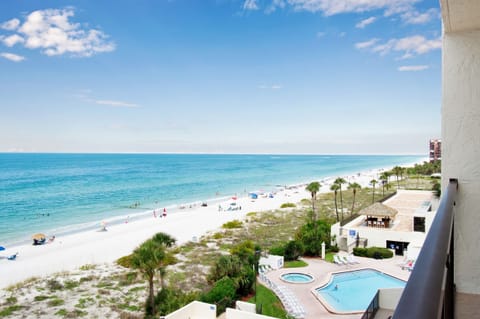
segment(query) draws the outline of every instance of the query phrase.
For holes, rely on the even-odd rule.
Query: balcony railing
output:
[[[446,190],[443,194],[438,210],[415,265],[395,311],[392,319],[402,319],[406,318],[413,319],[427,319],[441,318],[450,319],[454,317],[454,301],[455,287],[453,279],[454,263],[454,245],[453,241],[454,221],[454,209],[458,186],[458,181],[455,179],[451,179]]]

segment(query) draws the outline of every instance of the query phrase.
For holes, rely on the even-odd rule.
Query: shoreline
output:
[[[218,229],[226,222],[236,219],[244,219],[249,212],[258,212],[279,209],[281,204],[287,202],[299,203],[302,199],[311,197],[310,193],[304,190],[307,183],[298,183],[279,190],[273,198],[263,197],[253,200],[246,196],[235,199],[236,206],[243,209],[230,211],[225,209],[233,201],[230,196],[204,207],[198,205],[191,208],[180,209],[178,204],[176,209],[167,207],[167,217],[153,217],[152,210],[141,213],[142,217],[136,218],[116,217],[117,223],[107,221],[107,231],[100,231],[100,223],[90,229],[64,234],[55,234],[56,238],[52,243],[36,246],[27,243],[14,246],[0,253],[0,266],[7,275],[0,278],[0,289],[33,277],[41,277],[57,272],[74,270],[86,264],[94,264],[111,263],[123,256],[128,255],[140,244],[159,232],[166,232],[176,238],[178,246],[189,241],[197,240],[206,233]],[[367,186],[372,178],[377,178],[379,173],[390,168],[378,168],[341,176],[350,182],[357,182],[363,187]],[[321,181],[322,185],[320,192],[329,192],[330,185],[337,177],[327,177],[320,179],[311,179]],[[15,261],[6,260],[6,257],[17,252],[20,253]],[[163,208],[159,208],[157,214],[163,214]],[[220,211],[218,205],[223,206],[224,210]]]

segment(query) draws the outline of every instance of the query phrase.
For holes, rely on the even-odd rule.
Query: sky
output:
[[[440,137],[441,113],[441,47],[442,25],[438,0],[120,0],[113,1],[2,0],[0,4],[0,152],[189,153],[356,154],[428,154],[428,139]]]

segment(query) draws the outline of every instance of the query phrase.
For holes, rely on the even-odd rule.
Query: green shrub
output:
[[[51,291],[60,290],[64,288],[62,284],[58,281],[55,279],[51,279],[47,281],[47,286]]]
[[[227,307],[232,305],[235,300],[236,293],[236,289],[234,281],[231,278],[225,277],[215,283],[212,289],[201,297],[201,301],[216,304],[217,308],[217,315],[219,315],[225,311]]]
[[[54,307],[62,305],[66,302],[65,301],[61,299],[57,298],[51,300],[47,303],[49,307]]]
[[[214,239],[219,240],[217,239],[222,239],[224,236],[224,234],[220,232],[216,232],[213,236]]]
[[[47,299],[51,298],[51,296],[39,295],[34,297],[34,301],[43,301]]]
[[[23,307],[19,305],[12,305],[0,310],[0,317],[5,317],[9,316],[14,312],[21,309]]]
[[[393,252],[390,250],[386,248],[378,247],[370,247],[368,248],[355,248],[354,247],[353,252],[355,256],[365,257],[378,259],[389,258],[393,257]]]
[[[243,224],[242,221],[236,220],[232,220],[234,221],[230,221],[222,225],[222,228],[226,229],[241,228]]]
[[[366,257],[367,255],[367,248],[363,248],[359,247],[357,248],[353,248],[353,253],[355,256]]]
[[[332,245],[329,249],[330,252],[334,252],[335,253],[339,252],[339,249],[337,245],[333,246]]]
[[[127,268],[131,268],[131,265],[132,255],[128,255],[120,258],[116,261],[117,264],[123,267]]]
[[[287,243],[284,248],[285,252],[284,254],[285,260],[290,261],[296,260],[301,256],[302,256],[305,250],[305,248],[302,242],[300,241],[292,240]]]
[[[180,290],[168,287],[164,287],[155,297],[156,309],[160,315],[165,315],[170,313],[182,307],[195,300],[196,300],[197,294],[192,292],[186,293]]]
[[[294,208],[297,206],[293,203],[284,203],[279,207],[282,208]]]
[[[295,239],[302,242],[305,248],[305,255],[312,256],[320,256],[321,252],[321,245],[324,241],[328,250],[330,247],[330,228],[331,224],[326,220],[318,220],[315,224],[311,222],[305,224],[298,230],[296,234]]]
[[[283,246],[276,246],[272,247],[269,249],[269,253],[272,255],[283,256],[285,256],[285,246],[281,245]]]
[[[18,300],[17,297],[13,296],[8,296],[10,297],[7,297],[5,301],[6,301],[6,304],[11,304],[9,305],[17,303]]]

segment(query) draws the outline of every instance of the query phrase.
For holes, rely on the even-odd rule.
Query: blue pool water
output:
[[[326,286],[318,288],[316,291],[330,306],[339,312],[360,312],[366,309],[375,295],[378,289],[385,288],[400,288],[405,287],[406,282],[396,278],[372,269],[362,270],[341,273],[333,275],[330,281]]]
[[[299,273],[286,273],[288,274],[283,274],[281,277],[283,280],[292,283],[309,283],[313,281],[313,277],[307,274]]]

